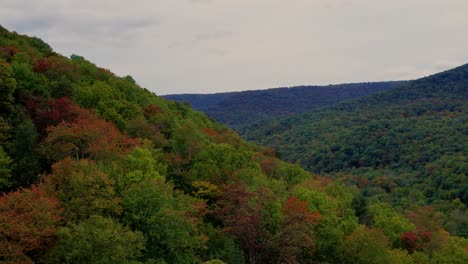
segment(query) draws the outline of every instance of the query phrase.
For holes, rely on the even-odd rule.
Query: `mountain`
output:
[[[287,160],[300,163],[308,170],[315,173],[332,174],[348,183],[359,185],[365,194],[391,203],[396,206],[407,208],[415,204],[437,204],[447,212],[459,212],[460,207],[456,203],[462,204],[463,214],[466,220],[466,205],[468,201],[468,121],[468,64],[451,70],[406,83],[389,90],[338,105],[303,114],[258,123],[243,129],[244,138],[275,148]],[[465,221],[458,224],[458,233],[466,236],[468,223]]]
[[[227,125],[232,128],[239,131],[243,127],[254,123],[260,121],[277,118],[281,116],[307,112],[317,108],[352,99],[364,96],[391,88],[405,82],[400,81],[394,82],[357,83],[322,86],[302,86],[287,88],[279,88],[263,90],[208,94],[183,94],[165,95],[164,98],[181,102],[187,102],[195,109],[203,112],[217,121]]]
[[[362,195],[366,189],[307,172],[297,165],[278,160],[274,150],[244,141],[237,134],[184,104],[166,100],[139,86],[131,76],[118,76],[78,55],[64,57],[39,38],[23,35],[0,28],[0,263],[203,263],[208,264],[241,263],[463,263],[467,258],[468,239],[456,236],[462,216],[463,203],[451,202],[443,206],[458,206],[460,213],[448,214],[438,206],[419,204],[403,209]]]

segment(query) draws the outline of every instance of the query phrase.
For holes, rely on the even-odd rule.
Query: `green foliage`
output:
[[[103,264],[126,263],[140,263],[138,260],[144,249],[144,236],[139,232],[133,232],[128,227],[124,227],[115,220],[96,215],[94,215],[82,222],[65,227],[60,228],[57,232],[58,240],[50,252],[43,260],[47,263],[99,263]]]
[[[191,171],[191,177],[195,179],[207,180],[219,185],[219,184],[226,183],[236,171],[247,168],[254,169],[259,169],[257,164],[252,158],[254,153],[252,151],[245,149],[236,149],[230,145],[223,143],[219,144],[209,144],[198,154]]]
[[[390,242],[389,241],[380,230],[362,227],[357,229],[347,237],[343,243],[342,249],[343,257],[343,263],[356,263],[369,264],[392,263],[389,251]]]
[[[194,206],[198,201],[186,195],[177,192],[173,192],[173,186],[160,179],[149,179],[133,186],[124,192],[122,203],[124,210],[123,220],[133,228],[142,232],[146,239],[146,246],[145,259],[164,260],[170,263],[193,263],[197,258],[197,251],[201,250],[203,246],[203,240],[197,229],[197,225],[200,221],[197,216],[197,210]]]
[[[30,94],[28,93],[49,97],[51,96],[48,85],[50,85],[46,77],[33,72],[32,68],[30,64],[25,62],[13,62],[11,65],[13,75],[17,82],[16,89],[15,93],[19,95],[24,94]]]
[[[70,157],[56,163],[52,167],[52,173],[44,177],[44,182],[40,184],[49,194],[57,198],[61,205],[65,208],[64,219],[68,222],[77,222],[86,219],[92,215],[97,214],[112,216],[118,215],[122,210],[119,203],[120,199],[115,193],[112,180],[104,173],[99,169],[93,161],[85,160],[74,161]]]
[[[1,60],[0,61],[0,98],[2,98],[0,102],[0,109],[2,113],[9,112],[13,110],[13,105],[14,99],[13,94],[16,88],[16,84],[17,84],[16,80],[12,75],[12,71],[9,65]]]
[[[11,123],[15,127],[14,129],[12,137],[6,145],[6,149],[9,155],[13,159],[12,168],[12,179],[14,182],[13,186],[27,186],[33,183],[37,182],[37,175],[41,169],[39,162],[39,158],[36,152],[36,147],[39,140],[39,135],[33,122],[28,118],[21,114]]]
[[[11,168],[12,160],[5,152],[1,146],[0,147],[0,190],[3,190],[11,186],[13,183],[11,176],[12,169]]]
[[[212,225],[206,225],[202,228],[204,235],[208,236],[207,237],[206,249],[203,254],[205,259],[217,260],[221,260],[227,263],[237,264],[241,264],[245,263],[244,256],[242,250],[240,246],[235,240],[233,236],[213,227]]]
[[[377,94],[299,115],[294,115],[269,122],[260,122],[245,129],[244,136],[275,149],[287,160],[300,163],[309,171],[322,174],[331,174],[333,178],[339,178],[348,185],[354,185],[359,188],[364,196],[376,201],[387,202],[403,211],[414,205],[433,204],[447,215],[445,225],[453,235],[465,235],[466,223],[451,217],[456,209],[466,215],[466,186],[468,171],[466,154],[467,144],[467,78],[468,64],[455,69],[418,80],[409,82]],[[462,209],[452,205],[458,198],[463,204]]]
[[[321,86],[302,86],[251,91],[233,92],[209,94],[185,94],[165,95],[164,98],[181,102],[189,102],[193,108],[203,112],[217,121],[226,125],[242,133],[250,125],[261,122],[265,124],[274,120],[280,116],[285,116],[297,113],[302,113],[306,112],[339,102],[357,98],[394,87],[403,82],[379,82],[375,83],[363,83],[345,84]]]
[[[382,229],[385,235],[389,238],[391,242],[394,246],[398,247],[400,242],[400,238],[403,233],[415,229],[415,227],[410,221],[399,214],[389,204],[385,203],[377,203],[369,206],[368,211],[371,221],[373,227]]]
[[[147,145],[135,148],[123,158],[112,163],[106,162],[100,165],[104,171],[108,172],[115,182],[116,189],[119,193],[135,184],[139,183],[147,179],[164,179],[166,174],[167,168],[166,161],[161,149],[154,149]]]
[[[321,261],[331,260],[335,261],[339,261],[340,249],[346,236],[358,227],[358,222],[351,205],[351,195],[343,193],[340,185],[329,188],[328,192],[333,195],[327,195],[325,192],[317,190],[317,186],[313,188],[307,186],[308,182],[305,183],[304,187],[297,187],[294,192],[299,199],[307,201],[309,210],[313,211],[317,211],[323,216],[323,221],[317,226],[315,235],[316,237],[316,249],[317,253],[315,258]],[[336,199],[340,196],[347,197],[345,200]],[[334,194],[337,198],[333,197]]]
[[[436,264],[449,263],[460,264],[468,262],[468,249],[467,251],[468,244],[468,240],[464,238],[452,237],[449,241],[447,245],[444,246],[440,251],[436,252],[432,258],[431,263],[438,263]]]

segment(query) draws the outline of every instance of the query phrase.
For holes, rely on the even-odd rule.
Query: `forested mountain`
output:
[[[361,187],[336,181],[306,172],[299,166],[278,160],[273,150],[244,141],[232,131],[183,104],[165,100],[138,86],[131,76],[120,77],[76,55],[67,58],[53,51],[51,47],[38,38],[18,34],[0,27],[0,263],[307,263],[465,263],[468,257],[466,239],[447,232],[447,220],[456,222],[461,216],[448,215],[426,204],[415,204],[405,209],[392,207],[389,203],[363,198]],[[453,205],[463,209],[464,205],[453,201]]]
[[[203,112],[217,121],[227,125],[232,128],[239,131],[245,126],[258,122],[276,118],[280,116],[289,115],[296,113],[302,113],[339,102],[360,97],[391,88],[405,82],[400,81],[394,82],[357,83],[322,86],[302,86],[287,88],[278,88],[262,90],[209,94],[185,94],[165,95],[164,98],[181,102],[187,102],[195,109]]]
[[[468,236],[468,229],[466,206],[468,199],[468,126],[467,122],[468,76],[468,64],[455,69],[410,82],[387,91],[317,111],[272,121],[265,121],[246,128],[243,132],[246,138],[276,148],[286,160],[300,163],[311,172],[339,175],[343,181],[359,185],[365,194],[391,203],[396,206],[406,208],[414,204],[432,204],[449,214],[457,214],[462,221],[447,222],[447,228],[460,235]]]

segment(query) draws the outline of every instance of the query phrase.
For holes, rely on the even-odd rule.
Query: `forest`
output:
[[[278,144],[281,148],[264,147],[244,140],[230,129],[182,103],[166,100],[139,86],[132,76],[118,76],[78,55],[64,57],[39,38],[19,34],[0,27],[0,203],[0,263],[7,263],[281,263],[465,263],[468,259],[468,241],[466,237],[466,93],[467,66],[420,81],[404,84],[388,91],[386,103],[380,95],[337,106],[321,113],[295,117],[294,122],[307,118],[315,121],[302,125],[321,129],[299,132],[315,137],[312,159],[298,158],[306,151],[287,152],[304,146],[297,134],[287,142]],[[382,141],[364,142],[359,150],[375,160],[354,161],[354,150],[348,150],[355,132],[365,133],[367,128]],[[264,144],[278,142],[293,126],[284,118],[270,128],[275,134],[264,135]],[[397,144],[393,153],[379,153],[380,144]],[[360,114],[351,119],[339,114],[351,109]],[[414,138],[400,138],[401,133],[412,134],[415,127]],[[363,125],[352,130],[343,129],[359,122]],[[372,119],[388,116],[387,122]],[[383,134],[381,126],[392,128]],[[355,109],[354,104],[364,105],[368,106]],[[438,148],[443,141],[446,149]],[[298,162],[282,161],[278,157]]]
[[[264,122],[275,119],[279,117],[308,112],[322,107],[368,95],[377,92],[389,89],[405,82],[403,81],[394,81],[391,82],[356,83],[321,86],[301,86],[286,88],[277,88],[262,90],[207,94],[184,94],[164,95],[163,98],[189,104],[196,110],[203,112],[218,122],[224,124],[238,132],[242,132],[246,126],[250,126],[258,122]]]
[[[389,90],[348,102],[300,115],[295,115],[277,120],[257,123],[243,131],[245,138],[274,147],[284,159],[302,164],[309,171],[323,175],[328,174],[332,178],[360,187],[364,195],[373,199],[384,201],[404,210],[415,204],[426,205],[431,204],[445,215],[445,228],[453,234],[468,237],[468,218],[466,207],[468,200],[468,162],[467,158],[468,144],[467,108],[468,90],[468,64],[457,68],[404,84]]]

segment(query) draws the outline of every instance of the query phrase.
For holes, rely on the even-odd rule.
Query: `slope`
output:
[[[249,125],[262,120],[272,119],[281,116],[310,111],[314,109],[347,100],[364,96],[373,93],[391,88],[404,82],[395,82],[358,83],[322,86],[302,86],[287,88],[279,88],[263,90],[211,94],[195,94],[165,95],[164,98],[181,102],[189,102],[193,108],[203,112],[217,121],[227,125],[232,128],[240,131],[242,127]]]
[[[468,64],[457,68],[407,83],[390,90],[318,111],[281,119],[274,122],[260,122],[243,130],[245,138],[273,147],[278,150],[285,159],[300,163],[311,172],[339,175],[346,181],[365,187],[363,191],[369,196],[375,196],[405,208],[417,203],[424,204],[441,203],[441,207],[457,208],[447,203],[458,201],[466,204],[468,200],[468,161],[467,157],[468,147],[467,103],[468,91]],[[466,223],[460,232],[466,234]]]

